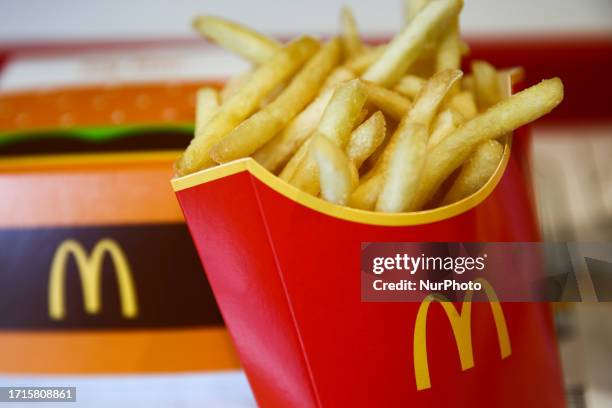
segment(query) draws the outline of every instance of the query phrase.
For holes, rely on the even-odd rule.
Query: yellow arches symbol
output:
[[[466,370],[474,366],[471,326],[471,307],[473,295],[473,291],[468,291],[464,297],[460,313],[451,302],[439,295],[431,294],[425,297],[418,310],[415,323],[413,351],[414,361],[414,368],[417,390],[429,389],[431,385],[428,362],[426,329],[428,309],[432,302],[439,302],[448,318],[455,338],[462,370]],[[501,358],[503,359],[509,356],[512,352],[506,321],[503,311],[493,287],[484,279],[478,279],[473,282],[480,282],[488,298],[497,332]]]
[[[55,320],[62,320],[65,316],[65,300],[64,289],[66,277],[66,268],[69,255],[74,256],[79,273],[83,295],[85,311],[89,314],[98,314],[101,308],[100,292],[101,274],[104,256],[108,254],[114,264],[119,288],[122,314],[126,318],[132,319],[138,316],[138,309],[136,293],[130,267],[126,257],[120,246],[113,239],[105,238],[97,242],[89,257],[86,253],[82,245],[74,239],[68,239],[62,242],[57,249],[51,264],[48,292],[48,304],[50,317]]]

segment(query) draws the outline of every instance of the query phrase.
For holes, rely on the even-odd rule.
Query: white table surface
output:
[[[226,371],[228,372],[210,373],[162,374],[150,375],[105,375],[69,376],[0,375],[0,386],[32,387],[52,386],[77,387],[77,403],[37,403],[35,407],[72,408],[146,407],[153,408],[192,408],[210,407],[219,408],[252,408],[257,406],[243,371]],[[32,406],[25,403],[14,403],[6,404],[0,403],[0,406],[21,407]]]

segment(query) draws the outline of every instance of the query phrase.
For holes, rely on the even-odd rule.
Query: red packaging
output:
[[[524,242],[540,240],[529,189],[527,158],[528,135],[525,128],[506,138],[503,159],[491,180],[480,191],[461,201],[445,207],[409,214],[380,214],[337,206],[298,190],[272,175],[251,159],[243,159],[173,180],[173,185],[214,292],[259,404],[265,407],[401,407],[412,406],[533,407],[564,407],[564,394],[549,304],[539,303],[457,303],[453,304],[393,303],[365,303],[360,300],[360,249],[362,241],[447,242],[457,241]]]

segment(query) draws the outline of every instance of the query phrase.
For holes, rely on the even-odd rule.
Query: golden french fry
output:
[[[474,78],[476,93],[476,99],[478,107],[481,111],[486,109],[500,101],[502,98],[501,88],[500,86],[496,69],[490,64],[484,61],[472,61],[472,71]]]
[[[196,96],[196,107],[195,130],[195,137],[198,137],[198,130],[205,127],[205,126],[215,114],[219,107],[219,95],[217,90],[209,87],[205,87],[198,90]]]
[[[347,57],[352,57],[360,54],[363,50],[364,46],[359,36],[355,19],[351,10],[346,6],[344,6],[341,11],[341,28],[342,36],[341,34],[343,48]]]
[[[441,103],[455,82],[461,78],[462,74],[461,70],[445,70],[436,74],[429,79],[421,92],[417,97],[412,108],[409,112],[409,120],[414,123],[421,123],[428,129]]]
[[[362,175],[359,180],[359,186],[353,194],[355,197],[355,205],[352,206],[364,209],[374,210],[382,184],[384,171],[390,152],[389,146],[394,136],[398,126],[392,122],[387,123],[385,137],[383,141],[373,154],[367,159],[365,164],[370,169]]]
[[[261,64],[267,62],[277,52],[282,48],[281,44],[276,41],[242,25],[221,18],[210,16],[201,16],[195,18],[193,22],[193,27],[201,34],[215,42],[221,46],[234,52],[257,64]]]
[[[273,138],[253,154],[253,158],[270,171],[276,173],[291,157],[300,147],[316,128],[334,92],[333,87],[325,90],[299,114],[295,117],[283,131]]]
[[[399,129],[404,126],[417,123],[423,125],[428,132],[428,130],[441,102],[442,102],[451,86],[461,77],[462,73],[458,70],[446,70],[436,74],[431,78],[427,82],[417,97],[412,108],[402,120],[398,129],[391,137],[375,167],[371,172],[366,175],[366,178],[375,177],[381,179],[382,175],[386,173],[391,153],[396,150],[395,145],[400,134]]]
[[[344,65],[344,67],[350,70],[356,75],[360,75],[363,73],[378,60],[385,50],[385,45],[381,45],[370,49],[366,49],[359,54],[349,59]]]
[[[405,114],[410,110],[412,105],[410,101],[398,93],[367,81],[363,81],[364,87],[368,96],[368,100],[378,108],[395,120],[400,121]]]
[[[383,141],[385,137],[386,127],[384,116],[381,111],[377,111],[367,120],[359,126],[352,132],[348,143],[346,147],[346,154],[357,169],[359,169],[363,163],[377,148]]]
[[[353,190],[357,171],[346,155],[337,145],[322,134],[318,134],[313,139],[310,145],[310,152],[318,168],[320,189],[322,198],[330,202],[341,205],[346,205]]]
[[[463,90],[472,94],[474,96],[476,92],[476,88],[474,79],[473,75],[469,74],[464,76],[461,83],[462,89]]]
[[[355,79],[340,85],[335,91],[325,111],[317,128],[317,131],[323,134],[342,148],[346,145],[356,121],[359,117],[367,99],[367,94],[360,80]]]
[[[228,80],[224,87],[221,91],[220,96],[221,100],[223,103],[236,93],[243,85],[249,81],[252,71],[246,71],[246,72],[239,74],[232,78]]]
[[[288,161],[297,150],[312,133],[316,128],[328,103],[332,96],[335,88],[341,83],[349,80],[354,79],[355,75],[349,70],[342,67],[337,67],[327,78],[319,95],[301,112],[277,135],[253,154],[253,158],[270,171],[274,173],[278,172]]]
[[[367,181],[362,181],[352,194],[349,200],[349,206],[364,210],[374,210],[382,187],[382,177],[380,175],[369,178]]]
[[[356,122],[360,115],[366,101],[367,95],[362,83],[359,79],[355,79],[339,86],[335,91],[326,109],[314,135],[321,134],[329,139],[343,150],[345,147]],[[299,188],[316,196],[319,191],[318,175],[316,165],[311,155],[306,154],[299,167],[289,182]]]
[[[427,130],[425,126],[419,123],[410,123],[406,121],[400,125],[397,131],[397,140],[390,155],[383,178],[383,183],[376,206],[376,211],[383,212],[401,212],[406,210],[414,200],[425,161],[427,149]]]
[[[423,56],[417,59],[410,67],[406,72],[405,75],[412,75],[424,78],[430,78],[435,72],[435,48],[431,56],[427,57]]]
[[[303,147],[301,147],[295,155],[296,163],[292,158],[282,172],[281,177],[286,180],[292,185],[312,195],[318,195],[320,191],[318,168],[310,149],[302,152]],[[304,144],[309,147],[313,139],[317,137],[326,137],[316,130]],[[303,156],[300,161],[300,156]]]
[[[282,83],[278,85],[260,102],[258,110],[264,109],[264,108],[279,97],[283,92],[286,88],[287,84],[286,83]]]
[[[437,38],[444,30],[458,15],[462,7],[462,0],[436,0],[428,3],[401,32],[389,43],[380,59],[364,73],[363,79],[388,87],[395,85],[421,53],[426,43],[430,40]]]
[[[409,98],[414,99],[425,85],[427,81],[426,79],[413,75],[407,75],[402,77],[399,82],[395,85],[394,90],[400,94]]]
[[[404,5],[405,23],[407,24],[411,22],[414,18],[424,7],[424,6],[430,2],[430,0],[405,0]]]
[[[348,81],[355,78],[355,74],[350,70],[344,67],[340,66],[340,67],[335,68],[327,78],[324,83],[322,88],[325,90],[330,88],[334,88],[341,83]]]
[[[416,197],[409,210],[419,210],[433,195],[443,181],[454,171],[465,162],[476,146],[487,140],[494,139],[511,132],[527,123],[531,122],[548,113],[558,105],[563,99],[563,84],[559,78],[545,80],[510,97],[500,102],[461,126],[454,132],[443,140],[429,152],[423,172],[421,182]]]
[[[361,125],[368,116],[370,112],[367,106],[363,108],[355,120],[354,125],[354,127],[357,127]]]
[[[503,146],[498,142],[494,140],[488,140],[477,147],[475,151],[472,155],[462,167],[456,179],[442,201],[442,205],[453,203],[471,195],[480,189],[491,177],[499,165],[503,154]]]
[[[438,144],[455,130],[465,121],[464,116],[451,108],[449,108],[439,113],[434,121],[429,139],[428,140],[427,149],[430,150]]]
[[[224,103],[212,118],[199,136],[192,141],[176,164],[177,175],[184,175],[216,164],[210,157],[210,149],[256,109],[265,96],[297,70],[302,64],[307,59],[318,49],[320,43],[309,37],[303,37],[290,43],[267,62],[258,67],[253,73],[250,79],[237,93]]]
[[[361,178],[363,179],[365,177],[369,178],[374,174],[374,169],[380,165],[381,160],[379,160],[382,156],[390,141],[393,134],[397,128],[398,123],[387,120],[385,132],[385,137],[380,145],[376,149],[372,155],[368,157],[364,164],[368,170]]]
[[[454,110],[462,115],[465,120],[470,120],[478,114],[478,110],[474,96],[471,92],[466,91],[462,91],[457,94],[453,95],[447,103],[447,107]]]
[[[309,150],[310,143],[312,139],[309,138],[303,142],[284,167],[278,176],[283,180],[289,182],[294,175],[307,154]]]
[[[360,178],[360,184],[368,180],[379,172],[383,160],[381,159],[396,129],[398,124],[391,121],[387,121],[386,126],[385,132],[385,136],[382,142],[379,146],[366,161],[363,165],[368,169]]]
[[[436,57],[436,72],[448,69],[461,69],[461,44],[459,34],[458,22],[456,18],[449,28],[446,34],[443,35],[437,50]]]
[[[462,56],[466,56],[470,54],[470,47],[468,43],[462,39],[460,37],[459,44],[459,45],[461,53]]]
[[[341,47],[339,39],[333,39],[321,48],[317,54],[308,61],[291,82],[276,99],[267,105],[261,110],[247,119],[232,131],[213,147],[210,154],[214,161],[222,163],[251,155],[271,139],[314,98],[324,80],[338,62],[340,58]]]

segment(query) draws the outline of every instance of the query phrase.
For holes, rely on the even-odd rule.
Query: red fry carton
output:
[[[524,242],[540,240],[529,189],[526,129],[506,136],[503,159],[491,180],[477,193],[459,202],[440,208],[408,214],[385,214],[368,212],[334,205],[296,189],[265,170],[252,159],[242,159],[173,180],[173,185],[212,287],[259,404],[265,407],[427,407],[450,406],[493,407],[563,407],[564,399],[556,343],[549,305],[545,303],[369,303],[360,301],[360,248],[362,242],[450,242],[455,241]]]

